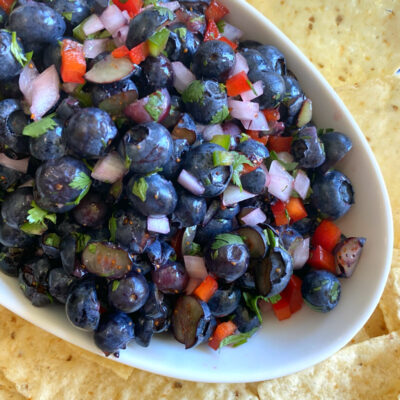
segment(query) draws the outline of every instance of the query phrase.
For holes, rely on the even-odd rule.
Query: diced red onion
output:
[[[121,179],[125,174],[126,170],[123,161],[117,152],[113,151],[97,161],[92,171],[91,176],[95,179],[104,182],[112,184],[116,182]]]
[[[106,51],[108,47],[109,41],[109,39],[89,39],[84,41],[83,46],[83,50],[86,58],[92,59],[94,58],[101,53]]]
[[[295,249],[292,255],[293,259],[293,268],[295,269],[299,269],[303,267],[308,260],[309,256],[310,240],[310,238],[305,238],[307,239],[303,239]]]
[[[298,170],[298,172],[294,181],[294,189],[299,195],[303,200],[305,199],[309,190],[310,184],[310,180],[307,175],[303,170]]]
[[[268,123],[263,113],[262,112],[258,112],[255,117],[251,120],[246,120],[242,119],[241,121],[245,129],[249,130],[264,131],[268,131],[269,128]]]
[[[292,191],[294,179],[283,167],[278,161],[274,160],[271,164],[269,172],[270,177],[270,181],[268,187],[268,192],[284,202],[287,202],[289,199]]]
[[[131,19],[131,18],[128,11],[126,10],[122,10],[122,13],[125,19],[127,25],[128,23],[129,25],[129,23]]]
[[[229,135],[233,137],[239,136],[241,133],[241,129],[235,123],[231,122],[225,122],[222,126],[223,134],[225,134]]]
[[[166,216],[156,217],[152,216],[148,216],[147,221],[147,230],[153,232],[164,234],[168,234],[170,231],[170,227],[168,218]]]
[[[75,90],[80,84],[78,83],[67,82],[62,84],[62,90],[68,94],[72,94]]]
[[[180,8],[180,4],[179,1],[172,1],[170,2],[162,3],[162,7],[168,8],[169,10],[173,12]]]
[[[266,216],[262,210],[260,208],[256,208],[245,216],[240,218],[246,225],[253,226],[257,225],[266,221]]]
[[[229,185],[223,194],[223,205],[227,206],[232,205],[256,196],[256,194],[253,194],[248,192],[244,190],[241,191],[239,187],[234,185]]]
[[[201,134],[203,133],[207,126],[208,125],[204,125],[202,124],[196,123],[196,131]]]
[[[20,187],[18,188],[27,187],[33,187],[35,182],[34,179],[29,179],[29,180],[17,187]]]
[[[113,34],[120,28],[125,25],[126,25],[126,21],[125,17],[121,11],[116,5],[112,4],[107,7],[99,17],[105,28],[109,33]]]
[[[87,20],[83,26],[82,29],[86,36],[95,33],[104,29],[104,25],[100,18],[95,14],[92,14]]]
[[[197,287],[201,284],[203,280],[199,279],[191,278],[190,277],[187,285],[185,289],[185,293],[188,295],[191,295]]]
[[[262,81],[258,81],[253,84],[252,84],[254,91],[251,89],[245,92],[240,95],[243,101],[250,101],[262,95],[264,90],[264,85]],[[253,93],[256,92],[257,94]]]
[[[235,42],[242,38],[243,34],[243,32],[238,28],[226,22],[225,22],[224,26],[223,35],[225,37],[230,40],[230,41]]]
[[[125,45],[129,29],[129,27],[128,25],[124,25],[115,32],[114,31],[113,38],[115,43],[117,47],[119,47]]]
[[[32,103],[32,94],[33,82],[39,74],[33,62],[32,61],[26,65],[23,69],[19,77],[19,89],[20,89],[29,105]]]
[[[255,118],[259,113],[259,103],[239,101],[228,98],[228,108],[229,106],[231,116],[238,119],[243,120],[251,118]]]
[[[259,165],[261,169],[265,172],[266,178],[265,184],[264,187],[268,187],[268,186],[270,182],[270,175],[264,163],[262,163]]]
[[[195,177],[183,168],[180,174],[179,173],[178,181],[183,187],[195,195],[200,195],[204,193],[205,189],[201,182]]]
[[[0,153],[0,165],[11,169],[16,170],[25,174],[27,172],[28,168],[29,161],[30,157],[18,160],[15,160],[8,157],[3,153]]]
[[[294,161],[294,157],[288,152],[278,152],[277,155],[278,159],[284,162],[285,163],[290,163]]]
[[[181,62],[179,61],[175,61],[177,62],[172,62],[173,76],[173,84],[176,90],[181,93],[186,89],[189,84],[193,82],[196,78],[194,74]]]
[[[34,120],[38,120],[48,112],[57,102],[60,96],[59,89],[60,82],[58,73],[54,65],[52,65],[35,78],[32,84],[32,103],[30,109]]]
[[[205,263],[204,257],[185,255],[184,254],[184,259],[185,267],[188,273],[191,278],[204,280],[207,276],[208,274],[207,269]]]
[[[215,124],[211,125],[207,125],[202,134],[203,138],[207,141],[210,141],[214,136],[219,135],[224,135],[224,132],[220,124]]]
[[[247,74],[249,71],[249,67],[246,59],[240,53],[236,53],[235,56],[235,62],[233,67],[231,71],[230,72],[230,76],[233,76],[243,71]]]

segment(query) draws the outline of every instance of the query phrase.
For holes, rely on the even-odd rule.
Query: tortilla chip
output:
[[[3,400],[20,400],[24,399],[24,397],[18,393],[14,384],[5,378],[4,374],[0,371],[0,399]]]
[[[363,0],[361,7],[359,1],[352,1],[340,2],[328,0],[308,0],[304,2],[296,0],[247,0],[266,15],[276,25],[302,50],[334,87],[363,81],[393,74],[400,67],[400,25],[398,20],[400,13],[400,3],[392,0]]]
[[[397,132],[400,125],[400,78],[394,77],[390,77],[383,79],[375,79],[356,86],[348,86],[337,89],[338,93],[345,103],[365,134],[381,168],[388,190],[392,207],[395,235],[394,248],[400,248],[400,189],[398,171],[400,171],[400,134]]]
[[[399,332],[395,332],[376,338],[345,348],[326,361],[302,372],[286,377],[260,383],[258,389],[260,399],[285,400],[289,399],[314,400],[323,399],[336,400],[353,400],[357,399],[370,400],[387,400],[396,399],[400,390],[400,337]]]

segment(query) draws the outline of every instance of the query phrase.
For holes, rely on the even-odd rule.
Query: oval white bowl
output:
[[[319,127],[334,128],[349,135],[353,142],[353,149],[338,168],[351,178],[354,187],[356,203],[348,214],[339,221],[339,226],[345,234],[353,236],[365,236],[367,240],[361,260],[352,278],[348,280],[342,279],[342,294],[338,307],[328,314],[316,313],[305,306],[288,320],[279,323],[272,313],[265,315],[262,329],[247,343],[237,348],[225,348],[217,353],[204,345],[187,351],[172,338],[164,335],[153,338],[149,348],[143,348],[133,343],[120,355],[119,361],[137,368],[172,377],[194,381],[217,382],[247,382],[269,379],[290,374],[323,361],[344,346],[363,326],[375,308],[383,291],[390,267],[393,243],[393,231],[390,204],[382,176],[373,154],[361,131],[341,100],[318,71],[284,34],[260,13],[242,0],[222,0],[230,9],[229,21],[246,32],[246,38],[277,46],[285,54],[289,68],[295,73],[306,93],[313,100],[314,120]],[[78,330],[69,324],[60,305],[41,309],[32,306],[19,289],[16,280],[2,274],[0,278],[0,303],[26,320],[67,341],[95,353],[102,354],[93,343],[91,335]]]

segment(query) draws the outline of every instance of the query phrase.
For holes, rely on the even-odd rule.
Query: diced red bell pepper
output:
[[[223,5],[214,0],[212,0],[210,6],[206,9],[205,14],[207,20],[209,21],[213,20],[213,21],[217,22],[223,18],[223,17],[229,13],[229,9]]]
[[[214,20],[210,20],[207,25],[206,31],[204,35],[204,42],[212,40],[217,40],[220,38],[220,34],[217,26]]]
[[[237,49],[238,45],[238,44],[231,41],[227,38],[223,36],[221,36],[221,37],[217,39],[226,43],[231,46],[234,51]]]
[[[312,245],[315,246],[319,245],[329,252],[332,252],[335,247],[339,241],[341,236],[341,232],[339,228],[331,221],[327,220],[323,220],[316,229],[312,238]]]
[[[287,298],[289,302],[290,310],[292,314],[296,312],[301,309],[303,303],[303,299],[301,291],[302,281],[300,278],[295,275],[292,275],[286,288],[282,291],[281,296]]]
[[[259,167],[259,164],[253,164],[253,166],[252,166],[248,164],[243,164],[242,175],[244,175],[253,171]]]
[[[276,136],[270,135],[267,147],[269,151],[282,152],[290,152],[291,144],[294,138],[290,137],[286,137]]]
[[[286,209],[290,217],[290,222],[295,222],[304,218],[307,217],[307,213],[304,207],[303,202],[300,198],[294,198],[292,197],[286,205]]]
[[[14,0],[0,0],[0,7],[7,13],[9,13],[14,2]]]
[[[67,39],[63,40],[61,55],[61,75],[63,82],[76,83],[85,83],[84,75],[86,72],[86,62],[84,53],[83,49],[83,45],[73,40]]]
[[[309,259],[307,263],[313,268],[318,269],[326,270],[334,274],[336,274],[335,260],[333,255],[329,252],[325,250],[322,246],[318,245],[316,247],[310,250],[310,254]]]
[[[241,72],[233,76],[226,81],[225,86],[226,84],[227,95],[233,97],[250,90],[251,88],[250,81],[247,76],[247,74],[243,71],[241,71]]]
[[[237,327],[232,321],[226,321],[228,322],[223,322],[218,325],[217,326],[213,334],[208,343],[209,346],[215,350],[217,350],[219,347],[222,340],[231,335],[236,331]]]
[[[259,135],[259,131],[250,130],[246,130],[246,134],[250,136],[252,139],[257,141],[265,145],[266,145],[269,137],[268,136],[264,136],[260,137]]]
[[[273,304],[272,305],[273,310],[275,314],[275,315],[278,319],[280,321],[290,318],[292,313],[291,314],[289,299],[281,294],[281,298],[277,303]]]
[[[262,112],[267,120],[267,122],[274,122],[279,120],[280,119],[280,115],[279,110],[275,108],[270,108],[272,109],[268,109],[262,110]]]
[[[130,50],[129,53],[129,57],[132,63],[138,65],[142,62],[148,57],[149,53],[149,51],[148,46],[146,42],[143,42]]]
[[[193,294],[201,300],[207,303],[211,298],[215,292],[218,288],[218,284],[217,282],[212,276],[208,275],[198,287],[194,290]]]
[[[127,0],[123,1],[119,0],[113,0],[113,3],[122,11],[126,10],[131,18],[132,18],[137,15],[140,11],[143,5],[143,1],[141,0]]]
[[[289,224],[290,220],[289,220],[287,211],[285,205],[282,201],[278,200],[276,203],[270,206],[275,219],[275,224],[278,226],[285,225]]]
[[[122,58],[128,56],[129,56],[129,49],[124,45],[113,50],[112,53],[111,53],[114,58]]]

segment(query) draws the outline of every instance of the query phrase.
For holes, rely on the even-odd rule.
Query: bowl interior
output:
[[[226,348],[217,353],[206,346],[188,350],[171,338],[163,335],[154,338],[149,348],[143,348],[134,344],[130,345],[126,351],[122,351],[119,362],[156,373],[182,379],[211,382],[247,382],[274,378],[292,373],[320,362],[344,346],[364,324],[375,308],[381,295],[389,272],[393,239],[391,212],[386,189],[376,161],[363,135],[342,102],[320,74],[293,44],[261,14],[242,0],[222,0],[230,9],[229,21],[246,32],[246,38],[277,46],[286,55],[289,68],[295,73],[308,96],[313,100],[314,120],[319,127],[333,128],[349,135],[353,142],[353,149],[338,168],[351,179],[355,190],[356,203],[348,214],[338,222],[345,235],[364,236],[367,240],[359,266],[350,280],[342,280],[342,297],[336,309],[327,314],[320,314],[312,311],[305,306],[288,320],[279,323],[272,314],[265,315],[262,329],[247,343],[237,348]],[[16,280],[0,275],[0,303],[27,320],[56,335],[74,344],[96,353],[102,354],[93,344],[91,335],[73,328],[66,319],[61,306],[39,309],[31,306],[19,290]]]

